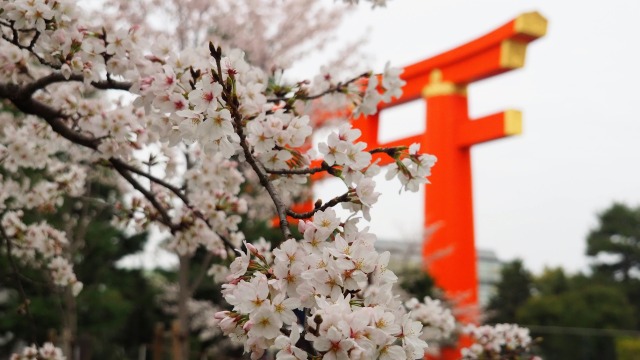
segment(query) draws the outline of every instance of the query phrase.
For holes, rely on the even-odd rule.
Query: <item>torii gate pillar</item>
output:
[[[457,304],[459,321],[466,323],[477,323],[478,297],[478,288],[474,234],[472,182],[470,147],[476,144],[521,133],[521,112],[514,110],[508,110],[478,119],[470,119],[468,113],[468,102],[466,88],[468,84],[524,66],[527,44],[546,34],[547,20],[537,12],[523,14],[491,32],[468,43],[434,57],[406,67],[401,77],[406,83],[402,97],[380,108],[386,108],[422,98],[427,104],[426,133],[387,143],[379,143],[378,138],[379,115],[356,120],[352,124],[362,130],[362,140],[369,144],[369,148],[397,146],[407,146],[415,142],[421,143],[421,150],[437,156],[438,161],[425,192],[425,228],[437,226],[436,230],[427,237],[423,250],[423,257],[437,285],[445,290],[447,296]],[[444,359],[459,359],[459,351],[445,351]],[[388,164],[390,159],[381,158],[381,164]]]

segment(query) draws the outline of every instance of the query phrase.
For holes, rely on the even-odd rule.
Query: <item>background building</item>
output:
[[[485,249],[476,249],[478,282],[479,286],[479,303],[482,308],[486,307],[490,299],[496,292],[496,287],[501,278],[500,273],[502,264],[493,250]],[[395,272],[399,272],[409,269],[419,269],[422,265],[422,243],[414,241],[408,242],[388,240],[377,240],[375,244],[379,252],[389,251],[391,255],[389,263],[389,268]]]

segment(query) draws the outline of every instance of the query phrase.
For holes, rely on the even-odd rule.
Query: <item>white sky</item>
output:
[[[510,108],[523,110],[524,129],[522,135],[476,146],[472,150],[476,246],[495,250],[501,259],[523,258],[529,268],[539,273],[545,266],[562,266],[572,271],[586,269],[588,262],[584,254],[586,233],[596,225],[596,213],[603,210],[616,200],[635,205],[640,204],[640,123],[638,114],[640,74],[640,23],[636,20],[640,12],[640,1],[474,0],[392,0],[386,9],[371,10],[366,4],[360,7],[340,30],[340,41],[368,34],[367,52],[375,55],[371,63],[379,71],[389,59],[393,65],[402,66],[435,55],[488,32],[524,12],[537,10],[550,21],[546,37],[529,45],[525,67],[473,85],[469,88],[470,114],[475,117]],[[422,220],[422,194],[397,195],[398,185],[394,183],[381,189],[385,192],[373,213],[372,229],[382,239],[415,239],[420,236]],[[420,127],[421,111],[414,108],[404,113],[388,114],[387,129],[409,126]],[[307,78],[319,68],[322,57],[315,57],[290,72]],[[325,199],[332,190],[324,185],[319,192]]]

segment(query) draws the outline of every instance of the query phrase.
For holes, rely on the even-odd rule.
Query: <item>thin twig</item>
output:
[[[332,207],[345,202],[350,202],[350,193],[349,191],[339,196],[334,198],[321,206],[316,207],[315,209],[308,212],[302,213],[298,213],[293,211],[289,209],[286,210],[286,215],[296,219],[307,219],[312,217],[315,213],[319,211],[323,211],[330,207]]]
[[[122,176],[151,203],[161,216],[161,223],[169,227],[172,233],[173,233],[179,229],[179,226],[173,224],[169,215],[167,211],[159,202],[154,195],[146,189],[135,179],[128,172],[128,171],[119,166],[114,166],[117,172]]]
[[[324,161],[321,167],[302,169],[270,169],[265,167],[265,172],[270,174],[279,175],[311,175],[323,171],[329,171],[331,168]]]
[[[340,82],[333,87],[316,94],[312,95],[297,94],[293,97],[289,97],[283,96],[272,98],[267,99],[267,102],[272,102],[276,103],[282,101],[286,101],[295,98],[299,100],[312,100],[320,98],[326,95],[331,93],[342,92],[344,89],[346,87],[352,83],[361,79],[371,76],[371,72],[365,72],[345,82]]]
[[[242,121],[244,119],[239,111],[238,97],[235,93],[235,81],[230,73],[229,76],[233,81],[224,83],[222,82],[221,55],[218,48],[216,50],[210,42],[210,47],[211,55],[215,60],[218,71],[220,81],[223,87],[223,96],[229,108],[233,121],[234,128],[240,140],[240,144],[242,148],[246,160],[250,165],[258,177],[261,185],[267,190],[275,206],[280,223],[280,227],[285,239],[293,238],[286,215],[286,207],[279,194],[269,179],[266,172],[263,167],[251,152],[244,133]]]
[[[257,160],[253,156],[246,141],[246,138],[242,130],[242,125],[239,123],[237,132],[240,138],[240,142],[246,159],[258,177],[261,185],[267,190],[276,208],[276,210],[280,223],[280,228],[285,238],[288,239],[292,237],[287,218],[287,210],[285,205],[278,193],[264,171],[260,167]],[[236,121],[240,121],[237,118]]]
[[[373,155],[373,154],[380,153],[384,153],[393,158],[394,158],[397,153],[397,152],[402,151],[407,149],[407,147],[405,146],[399,146],[395,147],[386,147],[369,150],[369,153]]]
[[[55,69],[59,69],[60,67],[59,65],[55,65],[47,61],[34,51],[33,50],[33,46],[29,45],[25,45],[21,44],[19,40],[18,31],[12,27],[14,25],[9,25],[10,29],[12,30],[12,34],[13,38],[10,38],[4,34],[2,34],[2,38],[18,47],[18,48],[26,50],[36,57],[37,60],[42,64],[50,67]]]
[[[173,193],[181,199],[187,206],[191,208],[189,200],[183,192],[178,187],[171,184],[161,179],[139,169],[131,165],[126,163],[119,159],[111,158],[110,163],[115,167],[117,166],[144,177],[155,183],[164,187]]]

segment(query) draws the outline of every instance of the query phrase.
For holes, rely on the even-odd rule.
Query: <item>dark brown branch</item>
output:
[[[260,183],[268,192],[275,206],[280,223],[280,228],[286,240],[293,237],[292,236],[286,214],[286,207],[280,196],[269,179],[266,172],[258,161],[253,155],[246,140],[246,136],[243,130],[243,118],[239,111],[239,104],[237,95],[235,91],[235,80],[230,73],[226,82],[222,83],[221,56],[220,48],[215,48],[211,42],[209,45],[211,54],[215,61],[218,71],[217,75],[223,87],[223,91],[222,96],[229,108],[233,121],[234,128],[240,140],[240,144],[246,159],[258,177]],[[215,78],[217,73],[212,72]]]
[[[2,34],[2,38],[5,40],[21,49],[29,51],[41,64],[54,68],[60,68],[60,66],[57,66],[48,62],[38,54],[33,51],[33,44],[25,45],[21,44],[19,38],[18,31],[12,27],[12,25],[8,27],[10,27],[12,31],[13,38],[10,38],[4,34]]]
[[[191,208],[189,200],[183,192],[178,187],[171,184],[161,179],[139,169],[131,165],[126,163],[119,159],[113,158],[109,160],[113,167],[120,167],[125,169],[136,174],[144,177],[155,183],[164,187],[173,193],[177,196],[184,202],[187,207]]]
[[[152,193],[146,189],[123,168],[119,166],[114,166],[117,172],[122,176],[151,203],[156,210],[157,210],[161,217],[160,221],[162,223],[170,228],[172,233],[178,230],[179,227],[173,224],[169,215],[168,214],[167,210],[163,207]]]
[[[5,98],[11,101],[17,109],[25,113],[37,116],[43,119],[51,126],[52,130],[72,142],[96,151],[103,138],[89,137],[71,129],[64,123],[64,119],[69,118],[63,112],[32,98],[33,93],[53,83],[67,81],[61,73],[57,72],[41,78],[30,84],[23,87],[12,84],[0,84],[0,98]],[[193,208],[187,196],[178,188],[161,179],[140,170],[118,159],[112,158],[108,161],[116,171],[122,176],[151,203],[161,216],[160,222],[167,226],[174,232],[183,229],[188,224],[172,224],[166,208],[162,206],[153,193],[145,189],[129,172],[148,178],[149,180],[166,188],[180,198],[196,217],[202,219],[211,230],[211,225],[201,212]],[[128,83],[109,81],[91,83],[96,87],[102,89],[112,89],[127,90],[132,86]],[[235,248],[227,238],[218,234],[224,244],[233,254]],[[83,81],[83,77],[79,75],[72,75],[70,81]]]
[[[47,86],[55,83],[66,82],[84,82],[84,76],[80,74],[71,74],[67,80],[61,72],[52,72],[52,73],[37,80],[25,86],[21,91],[23,92],[22,96],[30,96],[38,90],[43,89]],[[98,89],[105,90],[119,90],[128,91],[133,84],[129,82],[121,82],[113,80],[102,80],[104,81],[91,82],[92,86]]]
[[[333,87],[319,93],[312,95],[308,95],[297,93],[293,98],[300,100],[312,100],[320,98],[328,94],[332,93],[341,92],[349,85],[354,82],[367,77],[371,76],[371,72],[365,72],[345,82],[340,82]],[[276,103],[282,101],[287,101],[292,99],[292,97],[281,96],[272,98],[267,99],[268,102],[272,102]]]
[[[280,228],[285,238],[288,239],[292,237],[288,222],[286,215],[287,211],[286,207],[275,188],[268,178],[266,174],[260,167],[257,160],[253,156],[246,141],[246,138],[242,130],[241,124],[240,126],[239,124],[237,132],[240,138],[240,142],[246,159],[258,177],[261,185],[267,190],[276,208],[276,210],[280,223]]]
[[[145,177],[151,181],[160,185],[168,189],[181,199],[187,208],[198,218],[205,222],[209,229],[213,230],[213,227],[201,212],[193,207],[186,194],[181,191],[178,187],[172,185],[167,182],[152,175],[144,172],[131,165],[124,162],[119,159],[111,158],[109,161],[113,168],[120,173],[128,171]],[[234,245],[224,236],[218,233],[218,235],[225,246],[233,255],[234,252]],[[186,226],[186,224],[170,224],[165,224],[173,231],[171,232],[180,230]],[[145,189],[146,192],[155,198],[153,194]],[[131,181],[125,177],[126,180],[131,183]],[[144,189],[141,184],[137,185]],[[159,207],[153,206],[158,210]],[[149,198],[143,193],[148,200]]]
[[[270,174],[279,175],[311,175],[322,171],[326,171],[326,169],[320,168],[295,169],[272,169],[264,168],[265,172]]]
[[[41,34],[39,31],[36,31],[27,48],[30,52],[33,52],[33,49],[35,45]]]
[[[326,171],[332,174],[332,167],[327,164],[327,163],[323,161],[321,167],[302,169],[273,169],[263,168],[267,173],[277,175],[311,175],[322,171]]]
[[[27,93],[23,92],[22,88],[13,84],[0,84],[0,98],[5,98],[11,101],[17,109],[26,114],[34,115],[43,119],[51,126],[52,130],[70,141],[89,148],[96,150],[99,144],[99,140],[72,130],[65,125],[63,119],[68,118],[63,112],[33,98]]]
[[[20,110],[26,113],[38,116],[45,120],[51,127],[53,131],[70,141],[97,151],[101,139],[90,137],[74,131],[65,125],[63,119],[65,115],[59,111],[43,103],[29,97],[25,98],[22,96],[18,97],[12,94],[20,94],[19,90],[11,91],[20,87],[0,84],[0,96],[9,99]],[[172,224],[166,210],[160,204],[152,193],[148,191],[127,172],[131,172],[144,176],[153,181],[166,188],[178,196],[193,213],[207,223],[210,228],[212,228],[210,224],[199,211],[193,208],[188,199],[178,188],[158,178],[145,173],[130,165],[118,159],[112,158],[108,160],[116,171],[117,171],[130,183],[146,197],[159,212],[163,218],[161,222],[174,231],[178,230],[181,226]],[[226,247],[233,253],[233,246],[228,240],[221,236]]]
[[[393,158],[395,158],[395,155],[400,151],[406,150],[408,148],[405,146],[398,146],[398,147],[378,148],[370,150],[369,151],[370,154],[383,153],[384,153]]]
[[[345,202],[350,202],[350,193],[349,191],[339,196],[334,198],[321,206],[317,206],[315,209],[308,212],[302,213],[298,213],[293,211],[289,209],[286,210],[286,214],[291,217],[297,219],[308,219],[312,217],[315,213],[319,211],[323,211],[330,207],[332,207]]]
[[[240,139],[240,144],[243,150],[246,160],[250,165],[258,177],[261,185],[267,190],[276,208],[276,210],[280,223],[280,228],[286,240],[293,237],[292,236],[286,214],[287,210],[285,205],[273,185],[268,178],[266,173],[251,152],[244,133],[242,123],[242,117],[236,109],[233,109],[232,115],[236,124],[236,131]]]

